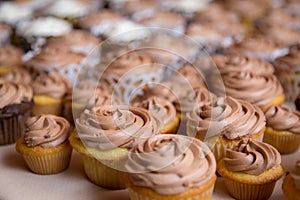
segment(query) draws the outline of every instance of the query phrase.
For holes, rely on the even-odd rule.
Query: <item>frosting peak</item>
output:
[[[25,124],[26,128],[25,135],[24,133],[24,138],[25,144],[29,147],[41,146],[42,147],[53,147],[57,146],[67,140],[69,133],[70,126],[67,120],[61,117],[53,115],[38,115],[40,116],[35,116],[28,119],[27,120]]]
[[[161,126],[161,122],[157,119],[151,117],[148,111],[141,108],[120,106],[116,107],[108,106],[100,106],[102,107],[97,107],[92,110],[85,110],[79,119],[76,120],[76,125],[79,136],[84,143],[88,146],[94,148],[98,148],[102,150],[106,150],[115,148],[119,147],[123,147],[130,148],[137,144],[141,141],[146,139],[152,135],[158,133]]]
[[[215,176],[216,164],[214,157],[208,147],[200,141],[190,137],[179,135],[168,135],[162,134],[151,137],[143,143],[139,143],[135,148],[130,151],[128,161],[125,166],[130,172],[130,177],[135,185],[143,187],[147,187],[152,189],[157,193],[166,195],[177,194],[185,191],[190,188],[201,186],[212,179]]]
[[[224,159],[227,169],[234,172],[241,172],[246,173],[252,175],[259,175],[268,170],[272,168],[280,165],[281,161],[281,157],[279,152],[272,146],[266,143],[261,142],[250,139],[245,139],[240,142],[236,148],[232,149],[227,149],[226,156]]]

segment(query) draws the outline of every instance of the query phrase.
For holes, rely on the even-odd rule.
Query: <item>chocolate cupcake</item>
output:
[[[4,145],[14,143],[19,137],[23,135],[24,131],[24,123],[27,118],[30,114],[33,104],[32,99],[33,95],[32,88],[27,85],[20,84],[16,84],[11,82],[0,80],[0,97],[1,101],[0,106],[0,145]]]

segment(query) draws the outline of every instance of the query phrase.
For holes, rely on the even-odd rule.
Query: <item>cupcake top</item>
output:
[[[102,9],[102,10],[97,12],[93,12],[86,16],[80,19],[79,22],[78,21],[80,27],[86,29],[90,30],[94,35],[101,35],[103,32],[106,25],[122,19],[124,18],[123,16],[117,13],[107,9]]]
[[[174,85],[170,82],[165,82],[162,84],[160,84],[152,86],[151,87],[147,85],[143,88],[144,95],[146,98],[150,97],[155,96],[159,98],[168,100],[170,102],[174,103],[177,99],[178,97],[174,91]]]
[[[26,129],[24,135],[24,140],[27,147],[37,147],[37,146],[45,148],[51,147],[55,147],[63,143],[68,139],[70,130],[70,126],[68,121],[62,117],[57,116],[53,115],[38,115],[40,116],[35,116],[28,118],[25,124]]]
[[[22,84],[16,84],[11,82],[5,81],[0,81],[0,109],[1,109],[9,105],[16,104],[20,104],[23,102],[31,102],[33,95],[32,89],[30,86]]]
[[[52,48],[67,48],[72,51],[78,53],[89,53],[88,50],[92,50],[95,47],[100,43],[100,39],[83,30],[73,30],[68,33],[61,36],[49,38],[44,45],[45,47]]]
[[[72,29],[72,25],[66,21],[64,20],[53,17],[47,16],[49,17],[41,17],[33,20],[27,21],[21,22],[23,23],[18,24],[17,29],[17,33],[24,37],[28,39],[30,39],[33,37],[48,37],[59,36],[67,33],[71,31]]]
[[[293,179],[295,184],[296,189],[300,191],[300,161],[298,161],[295,163],[295,167],[294,169],[291,173]]]
[[[23,20],[31,18],[33,14],[33,11],[29,8],[20,3],[10,2],[1,2],[0,7],[0,21],[4,22],[8,24],[14,25],[18,22]]]
[[[9,44],[6,45],[0,48],[0,66],[7,66],[11,67],[14,66],[18,66],[22,64],[22,60],[23,52],[21,49],[16,47]]]
[[[289,108],[277,106],[273,105],[265,111],[265,115],[267,120],[267,126],[268,126],[276,130],[283,131],[287,131],[291,132],[295,134],[300,134],[300,113],[297,111],[289,109]]]
[[[156,12],[155,15],[140,19],[138,22],[148,27],[155,27],[166,28],[170,29],[183,33],[185,28],[185,18],[182,16],[178,14],[171,12],[164,12],[160,11],[162,12]]]
[[[147,110],[141,108],[120,106],[116,107],[110,106],[100,106],[90,110],[85,110],[83,114],[76,120],[76,124],[78,135],[85,145],[89,146],[87,147],[97,148],[101,150],[107,150],[120,147],[131,148],[137,144],[155,134],[158,134],[162,126],[162,122],[157,118],[153,118]]]
[[[288,49],[286,49],[281,45],[270,39],[264,36],[260,35],[256,35],[254,36],[245,38],[240,42],[229,47],[228,50],[234,52],[238,54],[242,52],[243,53],[249,56],[256,57],[266,60],[273,60],[280,56],[284,55],[288,53]]]
[[[247,101],[260,107],[269,104],[275,98],[283,94],[283,90],[280,83],[274,75],[257,75],[252,72],[248,71],[241,71],[243,72],[238,72],[225,75],[221,75],[224,83],[226,94],[235,98]]]
[[[199,140],[189,137],[181,135],[165,134],[161,134],[152,137],[142,143],[140,143],[130,151],[128,160],[125,166],[130,173],[130,178],[133,184],[137,186],[150,188],[156,192],[163,195],[170,195],[182,193],[191,188],[203,186],[215,176],[216,165],[215,160],[213,155],[207,146]]]
[[[121,99],[116,95],[109,91],[108,88],[103,87],[98,85],[95,92],[95,107],[103,106],[116,105],[121,105],[123,104]]]
[[[274,67],[275,65],[276,70],[281,71],[283,71],[291,73],[296,73],[299,71],[300,61],[300,47],[296,46],[292,48],[291,47],[290,53],[282,57],[277,58],[274,62]]]
[[[32,77],[30,73],[25,68],[17,67],[15,68],[14,68],[8,72],[3,74],[0,74],[0,79],[16,83],[17,84],[30,84],[32,80]]]
[[[188,124],[194,132],[204,137],[218,136],[218,134],[230,140],[239,139],[251,136],[257,134],[264,129],[265,125],[265,117],[262,111],[257,107],[245,101],[239,101],[231,97],[226,96],[226,99],[222,97],[216,98],[209,104],[205,104],[201,105],[193,110],[187,114]]]
[[[151,66],[154,62],[154,60],[148,56],[145,55],[140,53],[134,52],[131,52],[124,54],[117,58],[113,61],[111,63],[106,70],[106,73],[110,73],[115,74],[121,77],[121,76],[125,74],[131,70],[138,67],[151,67]]]
[[[257,58],[241,55],[234,54],[232,55],[226,55],[216,54],[212,56],[212,60],[216,65],[220,71],[221,75],[230,75],[230,74],[238,72],[239,73],[245,71],[250,71],[255,74],[260,75],[272,75],[274,72],[274,68],[270,63]]]
[[[175,102],[176,110],[182,114],[185,114],[193,110],[195,106],[200,106],[204,104],[210,103],[214,97],[206,88],[202,87],[198,87],[193,90],[188,90],[185,95],[181,95],[183,96]]]
[[[10,41],[10,37],[12,33],[12,30],[10,26],[6,25],[7,24],[0,23],[0,46],[1,46],[9,42]]]
[[[95,94],[97,86],[97,82],[91,79],[84,79],[86,80],[82,80],[78,81],[76,86],[74,87],[72,92],[69,92],[67,97],[66,98],[74,103],[81,104],[90,107],[94,105],[96,99]]]
[[[35,95],[46,95],[55,98],[60,98],[64,97],[68,90],[68,84],[65,78],[61,75],[57,73],[51,73],[47,74],[43,74],[36,77],[32,83],[32,85],[33,91]]]
[[[161,1],[159,2],[164,9],[178,11],[176,12],[184,13],[188,14],[193,13],[206,8],[211,0],[179,0],[175,1],[171,0],[164,0],[166,1]]]
[[[88,0],[62,0],[58,1],[54,1],[49,5],[45,11],[47,14],[52,15],[59,17],[81,17],[89,13],[98,9],[100,1]]]
[[[150,97],[143,101],[134,103],[134,106],[143,108],[149,111],[151,115],[158,116],[163,120],[164,124],[167,124],[171,122],[176,116],[176,110],[173,104],[167,100],[166,99],[162,99],[154,96],[152,97]]]
[[[228,170],[234,172],[240,172],[248,174],[257,176],[268,170],[276,167],[281,164],[281,158],[280,154],[273,146],[263,142],[257,141],[250,139],[245,139],[240,142],[236,148],[232,149],[227,149],[225,158],[223,159]]]

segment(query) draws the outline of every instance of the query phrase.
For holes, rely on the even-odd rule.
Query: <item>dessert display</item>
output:
[[[263,199],[292,198],[298,194],[298,170],[292,168],[298,159],[300,142],[300,96],[299,71],[300,23],[299,2],[295,0],[175,0],[43,0],[10,0],[0,2],[0,171],[1,199],[28,199],[26,193],[34,187],[37,199],[69,199],[71,194],[74,199],[88,199],[93,196],[106,199]],[[20,189],[17,193],[12,191],[12,185]]]

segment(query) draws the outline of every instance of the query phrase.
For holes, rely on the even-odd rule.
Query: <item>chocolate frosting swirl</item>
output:
[[[230,74],[236,72],[250,71],[255,74],[260,75],[272,75],[274,72],[274,67],[269,63],[260,59],[252,57],[241,55],[229,55],[225,56],[223,55],[217,54],[212,56],[213,61],[216,65],[220,71],[221,75],[225,75]]]
[[[300,160],[296,162],[294,170],[291,172],[292,177],[294,181],[296,189],[300,191]]]
[[[44,74],[36,77],[32,84],[32,87],[35,95],[45,95],[50,96],[56,98],[60,98],[64,97],[67,92],[68,88],[68,84],[67,81],[64,77],[57,73],[50,73],[48,74]]]
[[[0,79],[2,79],[8,81],[13,82],[17,84],[30,84],[32,80],[31,74],[25,69],[20,67],[15,67],[17,68],[14,68],[7,73],[3,74],[0,74]]]
[[[22,60],[23,52],[22,50],[9,44],[6,45],[0,48],[0,66],[10,66],[8,67],[14,66],[18,66],[22,64]]]
[[[70,126],[67,120],[61,117],[53,115],[38,115],[40,116],[35,116],[27,119],[26,123],[25,124],[26,130],[24,135],[24,139],[25,143],[28,147],[34,147],[38,146],[45,147],[54,147],[59,145],[66,141],[69,135],[70,127]]]
[[[204,85],[204,81],[200,73],[196,68],[191,65],[186,65],[184,66],[177,71],[184,76],[189,82],[191,86],[191,87],[195,88]],[[172,77],[168,78],[172,81]],[[179,80],[173,80],[176,81],[181,81]],[[177,78],[176,76],[175,78]]]
[[[297,111],[289,109],[289,108],[277,106],[273,105],[265,111],[265,115],[267,120],[267,125],[276,130],[287,131],[291,132],[295,134],[300,134],[300,113]]]
[[[125,166],[130,171],[130,177],[134,185],[150,188],[159,194],[168,195],[176,194],[184,192],[190,188],[202,186],[212,179],[215,175],[216,163],[213,155],[206,145],[199,140],[189,137],[181,135],[171,135],[160,134],[162,135],[157,135],[150,138],[146,141],[137,145],[131,152],[130,150],[128,161]]]
[[[283,93],[282,87],[280,83],[274,75],[257,75],[249,71],[242,71],[240,72],[235,72],[228,74],[222,76],[223,81],[226,89],[226,94],[235,98],[247,101],[258,106],[263,106],[269,103],[275,98]]]
[[[236,148],[232,149],[227,149],[226,154],[224,161],[226,166],[229,171],[237,172],[241,172],[252,175],[259,175],[268,170],[275,167],[279,166],[281,163],[281,157],[279,152],[272,146],[266,143],[261,142],[250,139],[245,139],[240,142]]]
[[[193,90],[188,90],[184,96],[179,100],[175,102],[176,109],[177,111],[185,114],[186,113],[192,111],[195,106],[200,106],[204,104],[210,103],[214,97],[214,95],[207,90],[208,89],[202,87],[198,87]]]
[[[21,84],[17,84],[10,82],[4,81],[0,81],[0,109],[4,108],[6,106],[14,104],[20,104],[23,102],[31,102],[33,95],[32,89],[30,86]]]
[[[131,148],[140,142],[146,139],[152,135],[158,133],[161,127],[161,123],[158,119],[152,118],[147,110],[141,108],[118,106],[120,107],[104,106],[100,106],[90,110],[85,110],[79,119],[76,120],[76,125],[79,136],[84,143],[88,146],[93,148],[97,148],[103,150],[107,150],[119,147]]]
[[[188,120],[187,125],[196,133],[202,136],[214,136],[220,133],[224,137],[231,140],[244,138],[245,137],[250,137],[258,133],[264,129],[265,125],[265,117],[262,111],[257,107],[245,101],[239,101],[231,97],[227,96],[225,100],[223,97],[216,98],[209,104],[205,104],[195,109],[191,112],[187,113]]]
[[[156,97],[152,96],[154,97],[150,97],[143,101],[134,103],[134,106],[137,107],[141,107],[147,110],[154,116],[156,116],[160,118],[164,123],[165,124],[167,124],[173,120],[176,116],[176,110],[173,104],[167,100]]]

